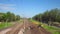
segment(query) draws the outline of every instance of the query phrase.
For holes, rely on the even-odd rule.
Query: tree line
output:
[[[4,13],[0,12],[0,22],[9,22],[13,21],[20,20],[20,16],[18,15],[13,14],[15,13],[8,12]]]
[[[56,8],[54,9],[48,10],[43,13],[38,14],[33,17],[33,19],[44,23],[55,22],[59,22],[60,24],[60,9]]]

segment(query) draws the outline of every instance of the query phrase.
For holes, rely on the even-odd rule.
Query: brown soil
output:
[[[39,28],[38,29],[37,25],[36,25],[32,23],[26,19],[24,19],[24,23],[20,24],[21,23],[18,23],[14,26],[13,27],[11,30],[6,33],[7,34],[18,34],[18,33],[22,27],[25,31],[22,33],[27,34],[52,34],[45,29],[41,27]],[[25,26],[25,30],[24,28]]]

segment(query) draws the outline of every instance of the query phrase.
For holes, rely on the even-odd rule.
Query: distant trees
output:
[[[56,9],[53,9],[49,11],[48,10],[45,12],[41,14],[38,14],[33,17],[33,19],[41,22],[41,21],[45,23],[54,22],[60,22],[60,9],[54,8]]]
[[[18,15],[16,15],[16,20],[20,20],[20,16]]]
[[[15,13],[8,12],[6,13],[0,13],[0,22],[6,22],[7,21],[8,22],[13,21],[20,20],[20,16],[18,15],[13,14]]]

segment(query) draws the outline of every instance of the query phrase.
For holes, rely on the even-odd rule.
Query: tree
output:
[[[9,22],[13,21],[20,20],[20,16],[18,15],[13,14],[15,13],[8,12],[6,13],[0,13],[0,22]]]
[[[20,20],[20,16],[18,14],[16,17],[16,20]]]
[[[52,25],[54,21],[55,22],[60,22],[60,9],[54,8],[56,9],[49,10],[48,12],[48,10],[41,14],[38,14],[33,17],[33,19],[41,22],[42,21],[44,23],[48,23],[46,24]]]

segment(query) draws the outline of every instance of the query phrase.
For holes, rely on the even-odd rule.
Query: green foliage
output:
[[[58,27],[60,25],[60,9],[54,8],[56,9],[49,10],[48,12],[48,10],[41,14],[38,14],[33,17],[34,20],[44,23],[45,23],[49,24],[47,25],[46,24],[42,24],[43,26],[43,28],[47,29],[49,31],[53,34],[60,34],[60,28],[55,28]],[[53,26],[57,26],[55,27],[51,27]],[[57,24],[58,22],[59,24]],[[50,25],[49,27],[48,25]],[[54,25],[54,24],[55,24],[56,25]]]
[[[16,20],[20,20],[20,16],[18,14],[16,17]]]
[[[49,25],[49,22],[53,22],[51,24],[54,22],[60,22],[60,9],[54,8],[56,9],[49,10],[48,12],[48,10],[41,14],[38,14],[33,17],[33,19],[44,23],[48,23]]]
[[[2,29],[13,25],[14,24],[7,22],[3,22],[5,23],[0,23],[0,29]]]
[[[60,34],[60,28],[58,28],[50,26],[44,24],[43,28],[47,29],[49,31],[53,34]]]
[[[15,13],[8,12],[6,13],[0,13],[0,22],[9,22],[13,21],[20,20],[20,16],[18,15],[13,14]]]
[[[45,29],[53,34],[60,34],[60,28],[59,28],[52,26],[48,26],[47,24],[39,22],[34,20],[29,20],[33,23],[39,25],[41,25],[41,27],[45,28]]]

